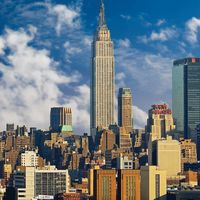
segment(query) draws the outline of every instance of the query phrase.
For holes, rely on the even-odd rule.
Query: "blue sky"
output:
[[[4,129],[6,122],[13,122],[20,125],[24,124],[41,128],[49,128],[49,109],[53,106],[72,106],[74,126],[77,135],[89,131],[89,96],[91,40],[96,29],[99,10],[100,0],[28,0],[1,0],[0,9],[0,90],[1,94],[0,103],[0,128]],[[172,63],[174,59],[191,56],[200,56],[200,48],[199,44],[200,36],[200,15],[199,10],[200,4],[198,0],[187,1],[157,0],[129,0],[123,1],[119,0],[111,1],[105,0],[106,14],[106,21],[111,31],[111,35],[115,45],[116,75],[116,94],[119,87],[130,87],[133,93],[134,127],[144,127],[148,110],[152,104],[165,102],[171,105],[171,73]]]

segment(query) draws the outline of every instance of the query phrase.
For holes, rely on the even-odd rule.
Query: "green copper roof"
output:
[[[61,126],[61,132],[72,132],[73,130],[71,125],[65,125]]]

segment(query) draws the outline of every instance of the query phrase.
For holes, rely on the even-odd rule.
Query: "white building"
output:
[[[17,200],[32,200],[36,197],[39,198],[37,197],[53,196],[58,193],[64,193],[69,191],[70,183],[70,178],[68,172],[68,170],[57,170],[55,166],[45,166],[47,167],[40,169],[35,168],[37,167],[26,167],[26,171],[24,172],[16,171],[14,174],[13,183],[13,187],[17,188],[17,196],[18,196]]]
[[[38,166],[38,156],[36,152],[34,151],[25,151],[25,153],[22,153],[21,156],[21,164],[22,166],[31,167]]]
[[[128,156],[122,156],[121,154],[121,156],[117,158],[117,169],[133,169],[133,160],[128,158]]]

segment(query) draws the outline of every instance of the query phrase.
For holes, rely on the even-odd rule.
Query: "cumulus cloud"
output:
[[[139,41],[143,42],[144,43],[152,42],[156,41],[160,41],[162,42],[167,41],[173,38],[178,36],[178,33],[175,27],[171,27],[173,28],[168,28],[162,29],[158,32],[154,31],[153,30],[149,37],[145,35],[143,36],[138,37]]]
[[[79,19],[80,14],[78,10],[70,9],[72,8],[68,7],[65,5],[60,4],[53,6],[51,4],[47,4],[49,11],[49,12],[57,17],[57,21],[56,30],[57,34],[59,35],[63,27],[66,26],[66,28],[71,29],[76,29],[80,27],[80,17]]]
[[[88,131],[89,122],[88,109],[86,105],[89,97],[88,93],[88,89],[86,85],[77,85],[81,77],[78,72],[74,71],[70,74],[65,74],[58,70],[58,63],[53,60],[46,49],[37,49],[31,45],[36,33],[36,27],[30,27],[29,30],[19,29],[17,32],[10,29],[6,29],[3,35],[0,36],[0,40],[5,45],[1,57],[3,57],[5,62],[0,62],[0,71],[2,75],[0,79],[0,89],[2,98],[0,100],[1,107],[0,108],[0,125],[2,129],[7,122],[13,122],[16,124],[25,124],[29,126],[35,126],[43,128],[48,128],[49,124],[49,116],[50,106],[71,106],[74,113],[74,125],[81,126],[81,130]],[[62,85],[70,86],[71,84],[75,84],[73,86],[76,96],[71,98],[64,93],[59,86]],[[8,51],[4,51],[5,48]],[[62,105],[61,104],[61,98],[62,100]]]
[[[137,106],[133,106],[133,114],[134,128],[143,128],[145,127],[147,123],[147,119],[148,117],[147,113],[138,107]]]
[[[198,33],[200,26],[200,19],[199,19],[195,17],[192,18],[186,22],[186,40],[191,44],[196,44],[198,41]]]
[[[171,72],[172,60],[159,54],[155,54],[139,50],[130,46],[130,47],[126,48],[122,45],[121,41],[117,44],[116,53],[116,61],[118,66],[119,66],[118,70],[120,70],[117,72],[123,72],[126,76],[124,77],[124,81],[129,80],[133,80],[130,82],[134,81],[137,86],[141,90],[147,91],[153,95],[160,95],[170,91],[171,89]]]

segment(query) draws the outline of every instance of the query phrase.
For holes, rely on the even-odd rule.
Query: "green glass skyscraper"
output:
[[[175,120],[176,124],[176,131],[184,133],[185,138],[193,138],[196,142],[196,127],[200,122],[200,58],[187,58],[183,59],[174,61],[172,73],[172,98],[173,116]]]

